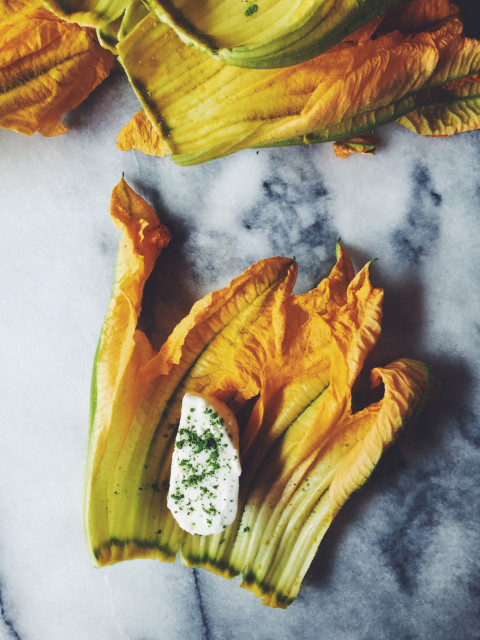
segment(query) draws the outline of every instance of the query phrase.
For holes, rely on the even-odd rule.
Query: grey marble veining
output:
[[[55,139],[31,138],[0,130],[1,228],[0,238],[2,427],[0,441],[0,640],[391,640],[478,640],[480,636],[480,431],[479,427],[480,337],[480,135],[476,133],[430,141],[392,124],[381,130],[377,156],[336,159],[330,146],[248,151],[199,167],[181,168],[166,160],[114,149],[115,134],[137,109],[136,99],[120,75],[106,81],[84,105],[67,116],[68,133]],[[385,454],[370,480],[343,508],[322,543],[296,602],[286,611],[270,610],[238,585],[203,571],[145,560],[94,570],[86,553],[81,522],[81,490],[88,421],[90,373],[96,342],[109,296],[118,237],[108,215],[110,193],[124,171],[127,181],[151,202],[174,236],[148,286],[161,291],[165,304],[157,310],[155,339],[159,342],[198,297],[226,283],[256,259],[278,254],[296,257],[299,263],[298,292],[314,287],[333,264],[335,242],[340,236],[358,268],[374,257],[373,282],[385,288],[384,331],[365,369],[401,356],[419,357],[429,363],[440,389],[419,419]],[[364,379],[358,401],[365,397]]]

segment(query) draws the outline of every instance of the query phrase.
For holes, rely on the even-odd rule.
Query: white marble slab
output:
[[[70,132],[53,140],[0,131],[1,232],[0,237],[1,326],[0,539],[0,640],[244,640],[336,640],[479,639],[480,454],[479,409],[480,349],[480,135],[476,133],[438,140],[423,139],[393,124],[381,130],[377,156],[336,159],[330,145],[296,149],[249,151],[199,167],[181,169],[169,161],[115,150],[116,132],[138,108],[136,99],[121,75],[108,79],[84,105],[66,117]],[[81,490],[88,421],[90,375],[95,346],[109,296],[118,237],[108,215],[110,192],[122,175],[153,204],[173,233],[167,289],[177,294],[168,313],[178,320],[196,298],[225,283],[254,260],[274,254],[295,255],[300,267],[298,291],[314,286],[332,264],[335,241],[339,236],[359,267],[372,256],[380,258],[373,270],[374,283],[386,289],[384,334],[369,364],[385,364],[397,356],[423,357],[442,384],[440,395],[386,455],[364,489],[349,501],[327,534],[297,600],[288,611],[269,610],[237,585],[205,572],[145,560],[94,570],[84,545],[81,515]]]

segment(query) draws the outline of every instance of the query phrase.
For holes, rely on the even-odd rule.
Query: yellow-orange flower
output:
[[[122,181],[112,193],[112,216],[123,234],[116,269],[114,287],[96,355],[92,389],[92,417],[85,484],[85,527],[90,554],[97,566],[144,556],[172,562],[179,552],[187,566],[206,568],[227,577],[243,574],[242,585],[262,597],[265,605],[285,607],[297,596],[304,575],[328,526],[349,495],[367,479],[384,449],[422,405],[428,389],[428,370],[422,362],[402,359],[372,372],[372,385],[384,384],[384,398],[357,413],[351,411],[351,388],[380,333],[382,291],[370,285],[368,264],[355,276],[348,254],[338,246],[337,262],[329,276],[306,295],[291,295],[297,268],[293,259],[275,257],[257,262],[227,286],[198,301],[157,352],[137,326],[145,283],[158,255],[171,238],[150,207]],[[188,391],[215,396],[237,413],[250,415],[241,428],[242,473],[237,519],[221,535],[193,536],[181,530],[166,506],[171,458],[183,394]]]
[[[114,59],[111,53],[103,49],[98,43],[94,31],[59,19],[46,9],[41,2],[20,0],[0,0],[0,127],[11,129],[29,135],[37,131],[45,136],[55,136],[67,130],[61,121],[61,115],[84,100],[98,84],[108,76]]]

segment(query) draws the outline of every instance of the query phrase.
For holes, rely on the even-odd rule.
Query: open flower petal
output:
[[[92,505],[92,512],[85,520],[87,536],[94,535],[91,526],[104,521],[97,518],[97,509],[103,513],[102,505],[94,500],[98,493],[91,496],[98,484],[98,476],[102,474],[101,462],[108,447],[120,446],[118,440],[131,421],[137,404],[140,390],[136,381],[145,363],[151,359],[153,352],[149,342],[141,331],[136,330],[142,304],[143,288],[159,254],[168,244],[171,236],[166,228],[160,224],[152,208],[129,187],[123,178],[112,193],[111,215],[117,227],[122,233],[122,241],[118,252],[113,289],[96,352],[92,377],[90,429],[86,475],[90,480],[85,483],[85,500]]]
[[[447,136],[458,133],[480,129],[480,83],[478,77],[472,77],[459,84],[445,85],[439,90],[431,92],[431,104],[419,107],[398,120],[398,123],[416,132],[426,136]]]

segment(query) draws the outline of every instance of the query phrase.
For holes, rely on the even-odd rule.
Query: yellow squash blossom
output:
[[[132,84],[145,108],[146,116],[138,116],[120,132],[118,146],[122,149],[137,148],[151,154],[164,155],[169,149],[175,162],[185,166],[211,160],[246,148],[324,142],[357,137],[384,123],[395,120],[420,132],[432,135],[472,130],[480,127],[478,83],[469,81],[453,89],[451,83],[474,77],[480,72],[480,41],[464,37],[456,6],[445,0],[418,0],[383,20],[379,19],[317,58],[283,69],[239,69],[204,55],[198,48],[186,46],[176,32],[149,15],[140,20],[119,40],[116,49]]]
[[[94,31],[58,19],[39,2],[26,2],[22,0],[0,0],[0,127],[14,130],[29,135],[37,131],[46,136],[55,136],[67,130],[61,121],[61,115],[68,110],[74,108],[88,96],[94,88],[108,76],[114,59],[111,53],[103,49],[97,42]]]
[[[112,215],[122,234],[113,292],[96,354],[92,388],[92,413],[85,485],[85,523],[87,542],[94,563],[100,566],[127,559],[147,557],[173,562],[178,554],[188,566],[203,567],[227,577],[242,574],[242,585],[262,597],[264,605],[287,607],[298,593],[303,578],[330,523],[349,495],[366,481],[384,449],[422,405],[428,390],[428,368],[414,360],[399,360],[372,372],[372,385],[384,385],[383,399],[354,414],[351,408],[351,388],[380,333],[382,291],[370,285],[368,264],[356,276],[346,252],[339,246],[336,264],[329,276],[308,294],[292,295],[297,269],[294,260],[276,257],[257,262],[224,288],[198,300],[157,352],[138,325],[144,286],[159,253],[171,238],[150,207],[122,181],[112,195]],[[181,400],[187,391],[205,394],[223,400],[235,413],[250,416],[240,424],[241,475],[238,517],[222,534],[195,537],[180,529],[166,505],[173,446],[180,415]]]

